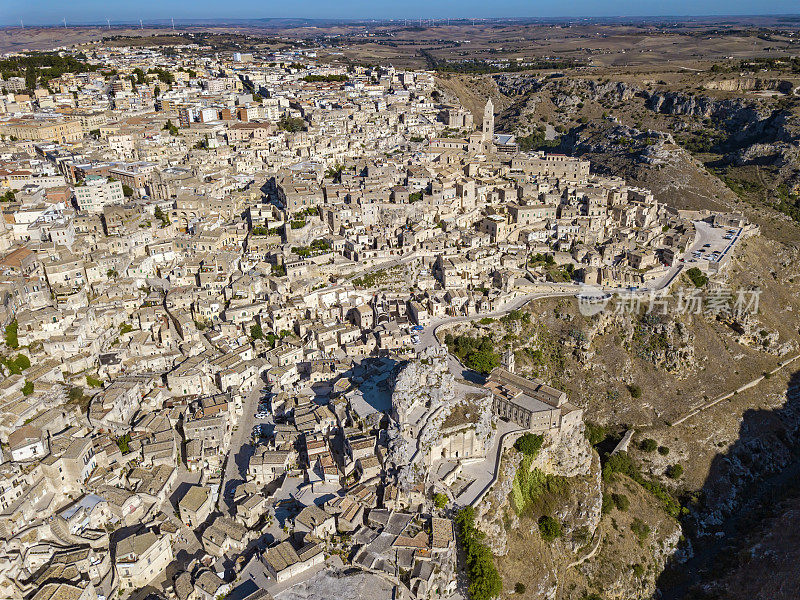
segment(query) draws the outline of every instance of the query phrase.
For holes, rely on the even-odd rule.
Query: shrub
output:
[[[526,433],[516,440],[514,447],[516,450],[530,457],[536,457],[542,446],[543,440],[544,439],[542,435],[537,435],[529,433]]]
[[[514,593],[519,595],[524,594],[526,590],[526,586],[520,582],[517,582],[514,587]]]
[[[16,319],[15,319],[5,327],[5,341],[7,346],[15,349],[19,347],[18,340],[18,323]]]
[[[589,442],[593,446],[595,446],[604,440],[607,434],[606,430],[603,426],[590,422],[586,422],[585,427],[585,434]]]
[[[22,389],[22,392],[24,396],[28,396],[34,393],[34,386],[33,382],[29,381],[26,380],[26,381]]]
[[[23,371],[31,366],[30,359],[25,355],[20,353],[13,359],[3,359],[0,361],[8,370],[10,374],[21,374]]]
[[[694,267],[685,272],[693,284],[698,288],[705,286],[708,281],[708,277],[702,273],[701,269]]]
[[[627,496],[623,494],[612,493],[612,498],[613,502],[617,509],[624,512],[628,510],[630,506],[630,502]]]
[[[657,482],[647,480],[640,472],[632,460],[626,452],[619,452],[618,454],[608,457],[602,471],[602,476],[604,480],[608,481],[612,479],[614,473],[621,473],[628,476],[661,501],[665,511],[670,515],[676,518],[679,516],[681,509],[680,505],[672,496],[672,495]]]
[[[666,470],[666,474],[668,478],[674,479],[678,479],[682,476],[683,472],[683,468],[680,464],[676,464],[670,465]]]
[[[641,398],[642,394],[642,390],[640,386],[636,384],[631,384],[627,386],[627,387],[632,398],[636,399]]]
[[[465,364],[468,368],[472,369],[483,375],[488,375],[493,369],[499,365],[500,361],[499,355],[491,351],[480,350],[470,354],[466,357]]]
[[[555,519],[547,515],[543,515],[538,522],[539,529],[543,540],[549,543],[562,535],[561,526]]]
[[[442,509],[448,504],[448,499],[446,495],[442,493],[436,493],[434,496],[434,503],[437,509]]]
[[[88,385],[93,388],[102,388],[103,386],[103,382],[99,379],[87,374],[86,376],[86,380]]]
[[[490,600],[498,596],[502,590],[502,580],[494,564],[491,550],[482,542],[483,534],[475,527],[474,520],[475,516],[473,507],[468,506],[458,512],[455,520],[466,557],[466,570],[469,581],[468,592],[471,600]]]
[[[658,449],[658,453],[663,456],[665,456],[669,454],[669,448],[665,446],[659,446]]]
[[[614,502],[611,494],[603,493],[602,495],[602,499],[601,514],[609,514],[613,510],[614,506]]]
[[[638,577],[642,577],[644,575],[645,571],[644,567],[640,564],[639,565],[638,563],[633,565],[632,569],[633,569],[634,576]]]
[[[642,451],[650,453],[656,450],[658,446],[656,441],[650,438],[642,440],[639,446]]]
[[[631,524],[631,529],[635,535],[640,539],[638,540],[644,541],[649,536],[650,532],[650,527],[639,518],[635,518]]]

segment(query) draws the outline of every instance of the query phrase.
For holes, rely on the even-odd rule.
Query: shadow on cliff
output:
[[[788,382],[785,405],[773,410],[748,410],[743,414],[738,439],[723,453],[718,454],[712,462],[707,478],[699,492],[683,500],[690,506],[690,513],[682,522],[685,537],[693,549],[692,557],[683,562],[674,559],[656,581],[660,600],[709,600],[726,598],[724,594],[712,591],[705,584],[725,579],[725,571],[745,559],[741,551],[747,536],[773,515],[773,509],[782,499],[800,493],[800,384],[800,372],[795,372]],[[766,595],[762,600],[778,600],[796,598],[797,589],[792,589],[787,596]],[[794,548],[796,563],[800,565],[800,548]]]

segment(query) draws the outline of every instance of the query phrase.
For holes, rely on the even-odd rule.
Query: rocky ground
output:
[[[499,128],[541,145],[545,128],[558,132],[550,148],[588,158],[596,171],[623,176],[631,183],[651,189],[659,200],[678,208],[738,211],[761,226],[761,236],[744,241],[727,271],[709,285],[761,290],[758,314],[735,323],[712,315],[669,315],[662,317],[581,316],[573,299],[549,300],[529,305],[530,321],[462,325],[452,333],[493,334],[496,348],[514,347],[518,370],[568,391],[571,400],[585,408],[587,421],[605,425],[606,441],[596,446],[603,459],[626,429],[636,429],[628,454],[645,481],[654,481],[684,507],[678,521],[669,516],[653,494],[623,474],[597,481],[599,488],[574,483],[560,511],[566,529],[574,533],[586,525],[579,514],[566,507],[596,502],[599,491],[627,495],[631,506],[606,512],[591,531],[591,542],[577,550],[568,535],[549,544],[540,538],[534,515],[515,515],[508,500],[517,462],[508,457],[504,481],[486,514],[496,516],[483,522],[495,544],[506,597],[518,582],[525,586],[523,597],[582,598],[597,594],[602,598],[796,598],[796,532],[800,519],[795,482],[800,471],[800,409],[796,407],[798,363],[676,426],[670,425],[689,411],[760,376],[800,350],[799,225],[792,219],[800,178],[800,101],[789,93],[799,82],[765,74],[759,78],[701,73],[678,75],[621,73],[602,77],[532,77],[523,73],[451,79],[442,86],[446,94],[458,95],[479,115],[486,94],[500,107]],[[596,552],[583,563],[572,566],[599,540]],[[645,439],[654,439],[658,451],[640,448]],[[674,291],[691,290],[692,283],[684,279]],[[674,479],[666,473],[677,464],[683,469]]]

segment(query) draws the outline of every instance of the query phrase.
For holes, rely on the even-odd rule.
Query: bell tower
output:
[[[492,143],[494,134],[494,107],[491,98],[489,98],[485,106],[483,118],[482,131],[482,142],[487,143]]]
[[[504,352],[501,361],[501,366],[508,372],[513,374],[515,371],[515,356],[514,352],[513,347],[509,346]]]

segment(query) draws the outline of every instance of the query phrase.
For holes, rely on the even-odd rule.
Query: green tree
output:
[[[307,131],[307,125],[303,118],[297,117],[290,117],[284,114],[279,120],[277,125],[280,130],[288,132],[292,132]]]
[[[24,385],[22,389],[22,392],[24,396],[29,396],[34,393],[34,383],[26,380]]]
[[[623,512],[628,510],[630,506],[630,501],[627,496],[623,494],[613,493],[612,498],[613,502],[617,509]]]
[[[483,534],[475,526],[475,515],[473,507],[468,506],[458,512],[455,520],[466,558],[466,570],[469,581],[468,592],[471,600],[490,600],[497,597],[502,592],[502,580],[494,564],[493,557],[490,550],[483,542]]]
[[[639,446],[642,451],[649,453],[654,452],[658,446],[656,441],[650,438],[642,440]]]
[[[514,448],[527,456],[534,457],[538,455],[538,453],[542,446],[544,439],[542,435],[538,435],[527,433],[518,438],[514,444]]]
[[[124,196],[127,197],[132,197],[134,193],[134,190],[126,184],[122,184],[122,188]]]
[[[676,463],[669,466],[666,470],[666,474],[668,478],[675,479],[679,479],[682,475],[684,470],[681,464]]]
[[[156,206],[154,212],[154,217],[162,221],[162,228],[170,225],[169,215],[163,211],[160,206]]]
[[[607,434],[606,430],[603,426],[587,421],[585,424],[585,434],[589,442],[593,447],[600,443],[605,439]]]
[[[436,493],[434,496],[434,504],[436,508],[441,509],[445,508],[448,502],[448,497],[443,493]]]
[[[168,119],[165,124],[162,130],[169,131],[171,136],[179,136],[179,131],[178,127],[174,125],[170,119]]]
[[[549,543],[562,535],[561,525],[553,518],[547,515],[543,515],[538,522],[539,529],[543,540]]]
[[[261,326],[257,322],[251,326],[250,331],[250,337],[253,339],[264,339],[264,334]]]
[[[5,327],[5,342],[8,347],[15,349],[19,347],[18,340],[18,323],[16,319],[15,319]]]
[[[706,285],[708,281],[708,277],[697,267],[692,267],[694,268],[689,269],[686,273],[689,278],[695,286],[695,287],[700,288]]]
[[[465,363],[467,367],[476,371],[484,375],[488,375],[491,371],[499,365],[500,361],[499,355],[491,351],[480,350],[469,354],[466,358]]]

